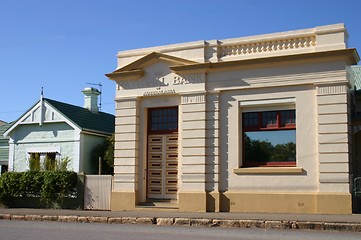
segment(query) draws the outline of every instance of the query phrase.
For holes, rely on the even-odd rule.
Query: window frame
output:
[[[245,167],[296,167],[297,159],[288,162],[284,161],[274,162],[247,162],[245,154],[245,133],[250,132],[276,131],[295,130],[296,132],[296,126],[297,122],[296,117],[296,108],[284,108],[280,107],[278,108],[274,107],[269,109],[258,109],[254,112],[253,110],[249,111],[246,110],[241,113],[242,125],[242,166]],[[275,124],[271,124],[264,127],[264,121],[263,114],[271,112],[276,112],[276,120]],[[257,114],[257,125],[249,126],[245,126],[247,121],[245,121],[245,114]],[[285,123],[283,127],[281,123],[282,119],[282,113],[290,112],[292,111],[293,118],[290,118],[294,121],[290,124]]]
[[[51,163],[55,165],[57,160],[59,160],[61,156],[60,151],[58,151],[59,148],[54,147],[52,148],[31,148],[27,150],[27,156],[26,154],[27,161],[29,161],[32,155],[38,162],[39,160],[40,169],[43,170],[49,170],[44,168],[45,159],[48,157],[50,159]],[[53,158],[51,157],[52,155],[53,157]]]
[[[178,133],[179,125],[179,111],[178,106],[173,106],[169,107],[162,107],[152,108],[148,108],[148,119],[147,130],[148,134],[165,134]],[[152,115],[153,111],[162,110],[166,110],[168,109],[172,109],[176,110],[177,114],[177,127],[176,129],[166,130],[152,130]]]

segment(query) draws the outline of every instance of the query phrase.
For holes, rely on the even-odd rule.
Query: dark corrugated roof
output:
[[[105,133],[110,134],[114,133],[115,127],[115,117],[114,115],[102,112],[94,112],[89,110],[82,107],[77,106],[57,101],[45,98],[43,99],[50,104],[59,111],[66,117],[81,128],[83,130],[92,132]]]

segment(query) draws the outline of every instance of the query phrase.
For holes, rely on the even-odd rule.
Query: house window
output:
[[[46,153],[29,153],[29,158],[28,162],[30,170],[33,171],[45,170],[49,171],[53,171],[56,169],[56,165],[57,153],[55,152],[48,152]]]
[[[177,132],[178,130],[178,107],[169,107],[165,108],[159,108],[149,109],[148,114],[148,122],[149,120],[148,131],[151,133],[162,133]]]
[[[0,175],[8,171],[8,165],[0,165],[1,167],[1,174]]]
[[[243,166],[247,167],[258,166],[296,166],[296,117],[295,110],[281,110],[277,111],[247,112],[242,113],[243,158]]]

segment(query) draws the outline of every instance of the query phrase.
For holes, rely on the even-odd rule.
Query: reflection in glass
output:
[[[292,162],[296,161],[296,130],[284,130],[280,131],[266,131],[244,132],[245,161],[249,163],[272,162]]]

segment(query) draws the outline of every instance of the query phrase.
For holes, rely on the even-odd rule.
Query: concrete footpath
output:
[[[46,221],[94,223],[121,224],[150,224],[164,226],[186,226],[209,227],[249,228],[295,229],[314,230],[325,230],[344,231],[361,232],[361,214],[345,215],[328,215],[306,214],[276,214],[254,213],[187,213],[177,212],[136,210],[138,211],[104,211],[49,209],[12,209],[0,208],[0,220]]]

